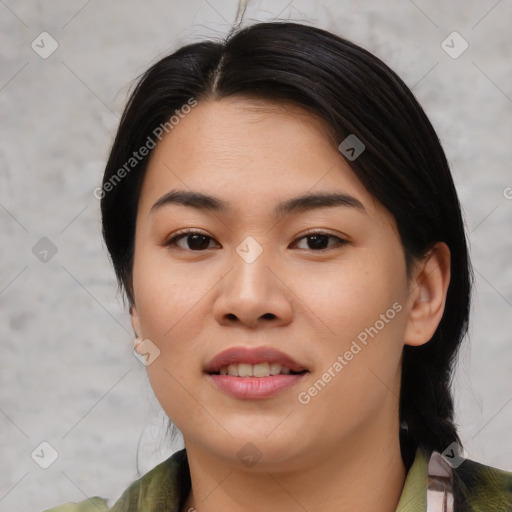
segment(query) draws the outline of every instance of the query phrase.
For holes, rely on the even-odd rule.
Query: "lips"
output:
[[[303,366],[286,354],[271,347],[264,346],[251,348],[247,347],[234,347],[226,350],[216,355],[204,368],[204,372],[210,374],[215,374],[219,373],[221,368],[226,367],[232,364],[247,364],[254,365],[262,363],[276,363],[286,368],[289,368],[291,372],[295,373],[308,372],[307,368]]]

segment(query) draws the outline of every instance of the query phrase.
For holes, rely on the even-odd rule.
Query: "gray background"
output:
[[[192,0],[185,2],[87,1],[47,2],[0,0],[1,54],[0,218],[2,238],[0,249],[1,373],[0,380],[0,511],[38,510],[95,495],[116,499],[137,474],[136,458],[143,473],[172,452],[164,439],[163,416],[149,386],[144,366],[132,355],[132,334],[128,313],[116,291],[115,281],[100,234],[99,203],[92,192],[100,183],[102,171],[130,83],[156,59],[185,43],[225,34],[236,13],[236,1]],[[449,159],[465,214],[476,278],[471,330],[463,350],[455,380],[458,424],[468,457],[512,472],[512,342],[512,235],[512,188],[512,128],[511,45],[512,7],[511,0],[459,1],[297,1],[250,2],[245,20],[291,19],[313,23],[356,41],[380,57],[401,75],[423,105],[439,135]],[[34,462],[30,454],[45,440],[60,454],[46,471]],[[443,51],[441,42],[456,30],[470,45],[456,60]],[[45,60],[30,47],[45,30],[58,42],[58,49]],[[32,247],[46,236],[58,249],[45,263]]]

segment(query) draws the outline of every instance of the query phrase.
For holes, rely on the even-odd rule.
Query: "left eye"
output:
[[[173,246],[175,245],[182,249],[186,250],[201,251],[209,248],[209,241],[213,241],[213,238],[200,232],[194,231],[187,231],[178,234],[170,239],[164,244],[167,246]],[[320,232],[312,232],[296,239],[293,243],[296,244],[302,240],[307,240],[308,247],[304,248],[316,251],[324,250],[336,245],[343,245],[347,241],[331,234]],[[184,247],[178,244],[182,239],[186,240],[188,247]],[[329,245],[328,243],[329,239],[333,239],[336,243]]]
[[[347,241],[338,237],[327,233],[317,232],[313,232],[298,238],[295,242],[302,240],[308,240],[308,244],[310,249],[320,250],[324,250],[337,245],[343,245]],[[328,239],[332,239],[336,242],[330,246],[326,247],[324,243],[328,243]]]

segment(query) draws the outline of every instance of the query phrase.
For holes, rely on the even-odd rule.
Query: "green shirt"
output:
[[[413,462],[408,472],[396,512],[512,512],[512,473],[478,463],[469,459],[463,459],[461,465],[450,464],[437,452],[429,453],[418,447]],[[96,497],[77,503],[68,503],[44,512],[179,512],[190,490],[190,473],[185,449],[182,449],[131,484],[110,509],[103,498]]]

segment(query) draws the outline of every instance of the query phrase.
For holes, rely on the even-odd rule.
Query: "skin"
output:
[[[134,253],[132,325],[138,337],[154,342],[161,354],[147,368],[152,388],[166,413],[184,436],[191,472],[192,490],[182,510],[194,507],[200,512],[281,510],[286,511],[396,511],[407,473],[400,455],[398,407],[403,344],[420,345],[430,340],[442,316],[449,279],[449,249],[441,242],[416,264],[408,281],[403,250],[392,215],[366,191],[336,147],[324,123],[300,109],[250,98],[232,97],[219,100],[202,100],[153,150],[139,200]],[[207,362],[226,348],[240,345],[253,346],[270,345],[290,355],[310,371],[298,385],[265,400],[240,400],[217,391],[202,371]],[[308,390],[366,328],[372,326],[397,302],[402,308],[307,405],[298,402],[298,393]],[[327,207],[276,218],[272,210],[278,202],[306,193],[319,191],[346,193],[360,201],[365,211],[345,206]],[[230,213],[201,211],[182,205],[168,205],[151,212],[151,206],[172,189],[204,192],[230,203]],[[186,227],[208,235],[202,250],[192,250],[190,237],[165,247],[164,242]],[[249,235],[264,249],[261,255],[250,265],[240,257],[235,248]],[[255,466],[246,467],[236,454],[250,441],[262,454]],[[304,237],[309,229],[344,239],[324,239],[326,249],[319,250]]]

